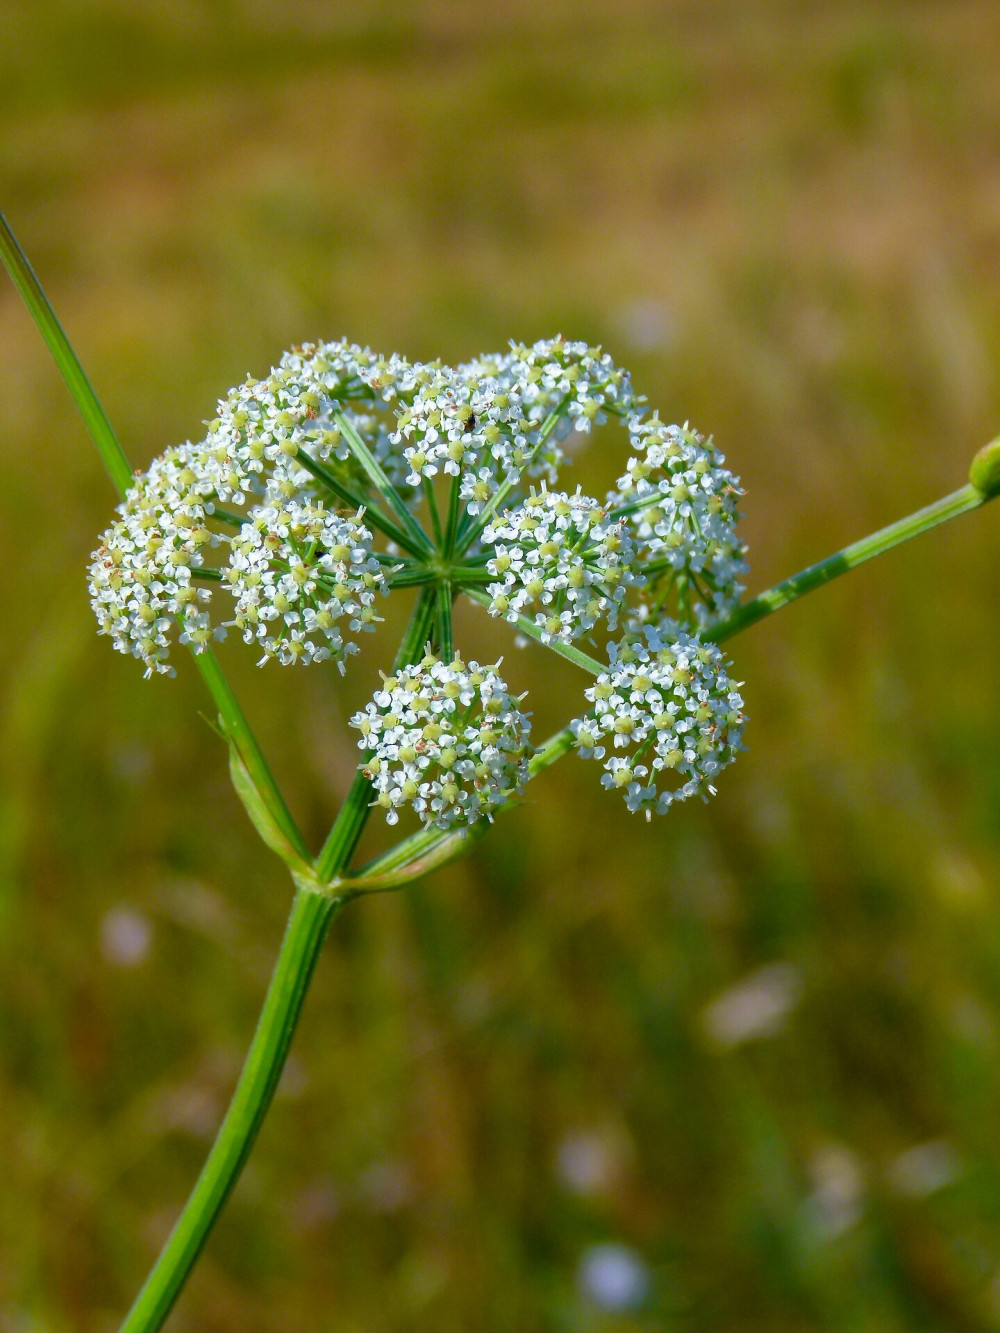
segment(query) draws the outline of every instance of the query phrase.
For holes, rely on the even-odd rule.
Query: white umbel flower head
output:
[[[245,643],[257,643],[264,653],[260,665],[273,658],[285,665],[334,659],[343,673],[345,656],[358,651],[356,642],[344,638],[344,631],[354,634],[373,629],[379,619],[373,606],[377,592],[388,592],[387,570],[371,552],[372,535],[361,521],[363,513],[344,515],[328,511],[322,502],[304,495],[283,504],[258,505],[231,541],[231,556],[224,578],[236,600],[235,626],[242,630]]]
[[[101,544],[92,556],[89,585],[91,602],[101,633],[111,635],[115,648],[144,662],[147,677],[155,672],[173,674],[168,661],[171,638],[179,632],[180,641],[202,652],[213,638],[224,638],[225,628],[212,625],[208,611],[212,588],[191,581],[205,565],[205,553],[220,541],[207,525],[213,509],[211,483],[206,480],[197,447],[185,445],[172,448],[153,462],[147,473],[138,478],[117,511],[119,516],[102,537]]]
[[[686,426],[664,425],[656,414],[646,419],[634,415],[628,424],[634,453],[608,502],[610,508],[629,507],[631,526],[639,548],[640,568],[646,570],[645,594],[637,613],[640,623],[652,608],[668,607],[672,612],[703,625],[734,610],[743,589],[740,579],[746,574],[745,548],[736,533],[739,480],[723,467],[724,459],[711,443]]]
[[[374,785],[377,805],[385,810],[388,823],[396,823],[400,806],[411,805],[426,825],[447,829],[491,817],[494,810],[522,788],[528,777],[529,723],[494,666],[484,666],[456,657],[448,664],[429,654],[419,664],[402,668],[388,678],[365,709],[351,717],[351,725],[361,732],[359,747],[368,754],[364,769]]]
[[[521,506],[492,521],[483,532],[483,542],[495,549],[486,567],[496,580],[488,586],[491,613],[515,623],[518,615],[532,613],[544,643],[570,642],[591,631],[603,619],[612,630],[617,622],[618,607],[635,577],[631,568],[636,552],[624,519],[610,520],[598,501],[582,494],[553,493],[544,489],[530,494]]]
[[[743,702],[736,685],[728,676],[720,649],[668,622],[657,631],[647,626],[642,639],[628,638],[610,648],[610,666],[585,693],[593,706],[593,716],[571,723],[579,754],[605,760],[604,787],[623,791],[629,810],[664,814],[675,802],[715,792],[714,778],[735,759],[741,744],[744,723]]]

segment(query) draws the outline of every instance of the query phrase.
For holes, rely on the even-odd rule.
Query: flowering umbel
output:
[[[744,721],[742,700],[734,683],[728,678],[721,650],[666,621],[657,629],[646,627],[641,638],[630,638],[609,647],[610,666],[585,693],[594,706],[592,718],[572,722],[575,744],[582,756],[605,759],[604,787],[622,789],[629,810],[663,813],[676,801],[715,792],[713,780],[734,759],[741,742]]]
[[[490,814],[523,787],[527,777],[529,723],[494,666],[480,666],[457,657],[447,664],[431,653],[415,665],[386,678],[370,704],[350,720],[361,733],[360,747],[368,753],[363,768],[375,788],[377,805],[385,809],[388,823],[396,823],[398,807],[411,804],[425,822],[442,828],[471,823]]]
[[[714,779],[741,747],[743,704],[718,649],[702,636],[738,603],[747,563],[736,531],[739,484],[710,440],[643,412],[626,373],[603,350],[557,337],[453,367],[382,356],[343,341],[294,347],[264,379],[250,379],[223,398],[202,442],[168,448],[134,483],[92,559],[89,588],[101,632],[153,673],[170,673],[173,641],[203,652],[232,628],[258,651],[260,665],[333,662],[342,673],[361,636],[379,624],[381,600],[393,590],[419,589],[407,650],[366,708],[351,719],[361,733],[361,767],[390,823],[411,806],[426,825],[447,829],[490,817],[528,781],[529,719],[494,667],[463,660],[453,645],[452,603],[460,593],[597,675],[585,696],[592,712],[569,724],[579,753],[604,760],[604,785],[622,790],[630,809],[663,812],[678,799],[714,791]],[[572,452],[568,439],[616,422],[632,446],[616,486],[603,500],[557,485]],[[582,642],[606,645],[607,669],[579,649]]]

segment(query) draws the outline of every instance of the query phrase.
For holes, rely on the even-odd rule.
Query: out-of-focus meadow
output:
[[[199,1333],[719,1330],[983,1330],[1000,1324],[1000,513],[988,508],[845,578],[750,631],[731,646],[751,716],[749,746],[713,801],[648,826],[600,790],[596,765],[565,759],[469,858],[409,891],[356,905],[335,926],[285,1079],[250,1166],[170,1326]],[[990,0],[886,4],[677,0],[673,3],[325,4],[232,0],[166,6],[7,0],[0,25],[1,198],[136,464],[199,431],[220,393],[303,338],[347,336],[386,351],[453,359],[558,332],[604,343],[664,415],[711,432],[743,480],[753,591],[963,483],[971,453],[1000,428],[1000,9]],[[191,665],[152,683],[93,632],[83,566],[114,505],[110,485],[29,320],[7,284],[0,285],[3,611],[0,746],[0,1322],[3,1333],[102,1333],[115,1327],[196,1175],[248,1042],[290,898],[286,876],[248,830]],[[238,642],[221,651],[312,842],[321,841],[354,761],[345,723],[392,650],[381,636],[349,672],[260,670]],[[539,736],[564,721],[583,680],[470,609],[459,635],[531,692]],[[620,436],[603,434],[578,464],[581,482],[606,485],[624,455]]]

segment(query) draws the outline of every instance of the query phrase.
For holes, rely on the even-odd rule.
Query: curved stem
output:
[[[274,1094],[291,1042],[317,959],[330,924],[343,903],[338,899],[300,888],[296,895],[257,1027],[234,1097],[195,1187],[145,1283],[122,1326],[122,1333],[151,1333],[162,1326],[193,1267],[255,1141]]]

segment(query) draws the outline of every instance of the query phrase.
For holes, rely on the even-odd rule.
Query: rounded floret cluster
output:
[[[636,577],[632,571],[636,548],[627,531],[625,519],[611,519],[599,502],[581,493],[553,493],[544,489],[530,494],[522,504],[492,521],[483,532],[483,542],[494,550],[485,567],[496,581],[488,585],[491,613],[516,623],[518,615],[533,613],[543,642],[570,642],[591,631],[603,619],[614,629],[620,603]]]
[[[634,453],[608,502],[613,508],[627,509],[639,552],[639,568],[647,575],[637,619],[668,613],[703,625],[734,610],[744,587],[739,581],[746,573],[745,548],[736,534],[737,505],[741,492],[737,478],[723,466],[724,458],[711,442],[686,426],[664,425],[656,414],[648,418],[632,417],[628,425]]]
[[[144,662],[147,675],[168,671],[169,638],[179,624],[181,641],[203,648],[213,639],[225,636],[223,627],[211,625],[207,608],[211,590],[191,580],[204,567],[206,554],[220,539],[207,526],[213,510],[211,483],[207,484],[198,466],[197,452],[187,445],[169,449],[131,489],[93,556],[90,571],[91,602],[101,632],[112,637],[115,648]]]
[[[365,710],[354,715],[350,724],[361,732],[359,747],[366,752],[365,772],[374,786],[377,805],[385,810],[388,823],[397,823],[399,807],[411,805],[426,825],[442,828],[469,825],[484,817],[490,818],[494,810],[522,789],[528,775],[528,720],[494,667],[455,658],[447,664],[429,653],[418,665],[401,668],[387,678]]]
[[[554,479],[563,455],[558,443],[575,427],[584,431],[613,415],[625,416],[635,401],[628,372],[616,367],[607,354],[584,343],[556,338],[528,345],[512,344],[507,355],[480,358],[452,369],[438,365],[398,414],[394,441],[399,444],[410,470],[406,479],[413,487],[441,473],[460,478],[460,495],[469,514],[476,515],[504,487],[514,487],[522,477]]]
[[[714,778],[733,761],[740,748],[744,724],[743,703],[736,684],[729,678],[721,650],[668,622],[657,631],[648,626],[641,638],[629,638],[611,647],[609,667],[585,693],[594,708],[591,716],[571,723],[579,754],[605,761],[604,787],[622,790],[630,811],[665,813],[675,802],[714,792]]]
[[[321,501],[303,495],[287,502],[257,506],[231,541],[231,556],[223,578],[236,599],[235,623],[247,643],[257,643],[264,653],[261,663],[271,657],[286,665],[335,659],[343,673],[345,655],[358,651],[356,643],[343,637],[342,624],[353,634],[372,629],[379,618],[373,606],[377,592],[388,592],[387,570],[371,551],[372,535],[362,523],[363,510],[352,516],[330,512]]]
[[[336,483],[350,491],[367,485],[366,473],[351,445],[359,438],[396,486],[405,484],[405,468],[390,437],[389,423],[382,414],[388,402],[415,390],[421,376],[430,373],[431,367],[413,366],[400,357],[384,358],[343,340],[334,342],[306,343],[285,353],[278,364],[264,379],[249,378],[219,402],[217,417],[210,423],[206,447],[215,459],[216,494],[223,504],[233,495],[239,501],[244,490],[288,496],[312,481],[313,464],[325,465]]]

